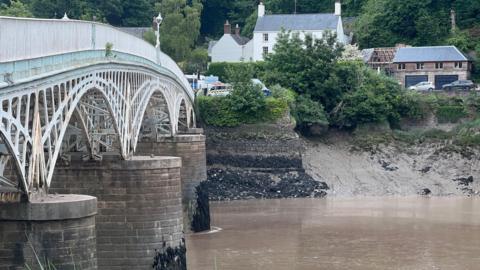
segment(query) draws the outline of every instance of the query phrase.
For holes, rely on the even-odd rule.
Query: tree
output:
[[[329,123],[325,114],[324,108],[323,108],[322,104],[311,99],[310,95],[299,95],[296,99],[296,101],[292,111],[292,113],[296,121],[298,126],[303,130],[307,129],[314,124],[318,124],[324,126],[328,126]]]
[[[303,41],[298,34],[291,34],[287,32],[279,34],[277,42],[274,48],[274,53],[267,55],[265,62],[265,70],[269,71],[265,76],[265,81],[270,84],[278,84],[293,90],[299,94],[309,94],[313,100],[318,101],[324,105],[327,111],[332,108],[336,98],[329,94],[333,92],[325,82],[329,79],[334,70],[335,64],[343,52],[343,46],[337,42],[335,34],[326,33],[323,39],[314,40],[311,36],[307,35]]]
[[[0,4],[0,16],[25,17],[33,17],[33,14],[28,10],[27,6],[18,0],[12,0],[9,5],[5,4]]]
[[[124,6],[123,4],[122,25],[125,26],[136,27],[140,27],[151,26],[153,16],[152,11],[152,7],[147,0],[136,0],[134,1],[125,1]]]
[[[163,0],[160,4],[156,4],[155,9],[162,12],[164,20],[161,26],[161,42],[162,50],[171,56],[175,61],[180,62],[186,60],[194,46],[200,33],[200,15],[203,5],[197,0],[191,1],[191,5],[187,5],[186,0]]]
[[[253,67],[249,65],[244,65],[242,69],[229,69],[227,72],[234,89],[229,96],[232,108],[240,117],[245,122],[246,119],[259,119],[265,111],[266,107],[266,102],[260,86],[253,84],[252,80],[254,72]]]
[[[427,1],[409,0],[396,1],[388,0],[368,0],[364,5],[362,12],[355,25],[355,32],[362,48],[371,47],[378,47],[393,46],[398,43],[408,43],[414,45],[433,45],[442,41],[449,33],[449,26],[450,22],[449,9],[453,0],[431,0]]]
[[[185,71],[187,73],[198,73],[203,74],[207,69],[208,61],[209,59],[207,50],[202,48],[197,48],[191,52],[187,60]]]

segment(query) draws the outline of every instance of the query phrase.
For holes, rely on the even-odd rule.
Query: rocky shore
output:
[[[459,146],[447,140],[415,141],[393,140],[389,130],[371,130],[363,134],[353,134],[345,132],[331,132],[320,138],[302,138],[295,133],[292,127],[275,125],[259,126],[252,125],[229,129],[207,129],[207,152],[208,180],[205,184],[210,200],[227,200],[316,197],[333,196],[345,197],[366,196],[476,196],[480,194],[480,148]]]
[[[210,200],[216,201],[233,200],[258,199],[298,198],[312,197],[317,198],[327,196],[328,185],[324,182],[317,181],[302,171],[281,173],[282,172],[271,173],[246,171],[227,169],[210,169],[208,172],[208,180],[206,184]]]
[[[319,178],[313,178],[305,172],[302,161],[303,145],[299,136],[294,132],[292,127],[287,125],[249,125],[236,128],[206,128],[207,142],[207,151],[208,179],[204,185],[209,194],[209,198],[214,201],[256,199],[323,197],[327,195],[328,185]]]

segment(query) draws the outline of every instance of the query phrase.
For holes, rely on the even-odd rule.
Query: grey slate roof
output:
[[[430,62],[453,61],[469,61],[455,46],[433,46],[431,47],[413,47],[399,48],[393,60],[394,63],[409,62]]]
[[[243,45],[247,44],[250,40],[249,38],[238,35],[233,34],[231,35],[233,39],[238,43],[236,44]]]
[[[365,49],[361,50],[361,53],[363,57],[363,61],[366,63],[369,62],[373,54],[374,50],[373,48],[367,48],[369,49]]]
[[[289,14],[285,15],[266,15],[257,19],[257,22],[254,31],[255,32],[272,31],[280,31],[282,28],[286,30],[336,30],[339,20],[339,16],[332,14]]]

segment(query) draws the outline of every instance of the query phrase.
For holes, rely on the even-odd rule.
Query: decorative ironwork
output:
[[[37,192],[48,192],[57,159],[61,158],[68,159],[61,154],[73,151],[88,151],[90,158],[98,159],[106,152],[117,151],[123,158],[128,159],[133,155],[139,138],[154,138],[158,136],[171,136],[194,126],[193,106],[184,88],[176,80],[147,68],[112,63],[108,65],[95,66],[82,68],[18,85],[4,87],[0,93],[0,132],[3,143],[0,153],[0,185],[17,188],[27,195]],[[13,162],[19,175],[18,183],[10,171],[5,169],[8,162]]]

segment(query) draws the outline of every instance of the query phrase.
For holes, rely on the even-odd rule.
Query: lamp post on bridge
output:
[[[156,48],[160,48],[160,26],[163,20],[161,13],[160,12],[158,16],[153,18],[153,27],[155,31],[156,39]]]

